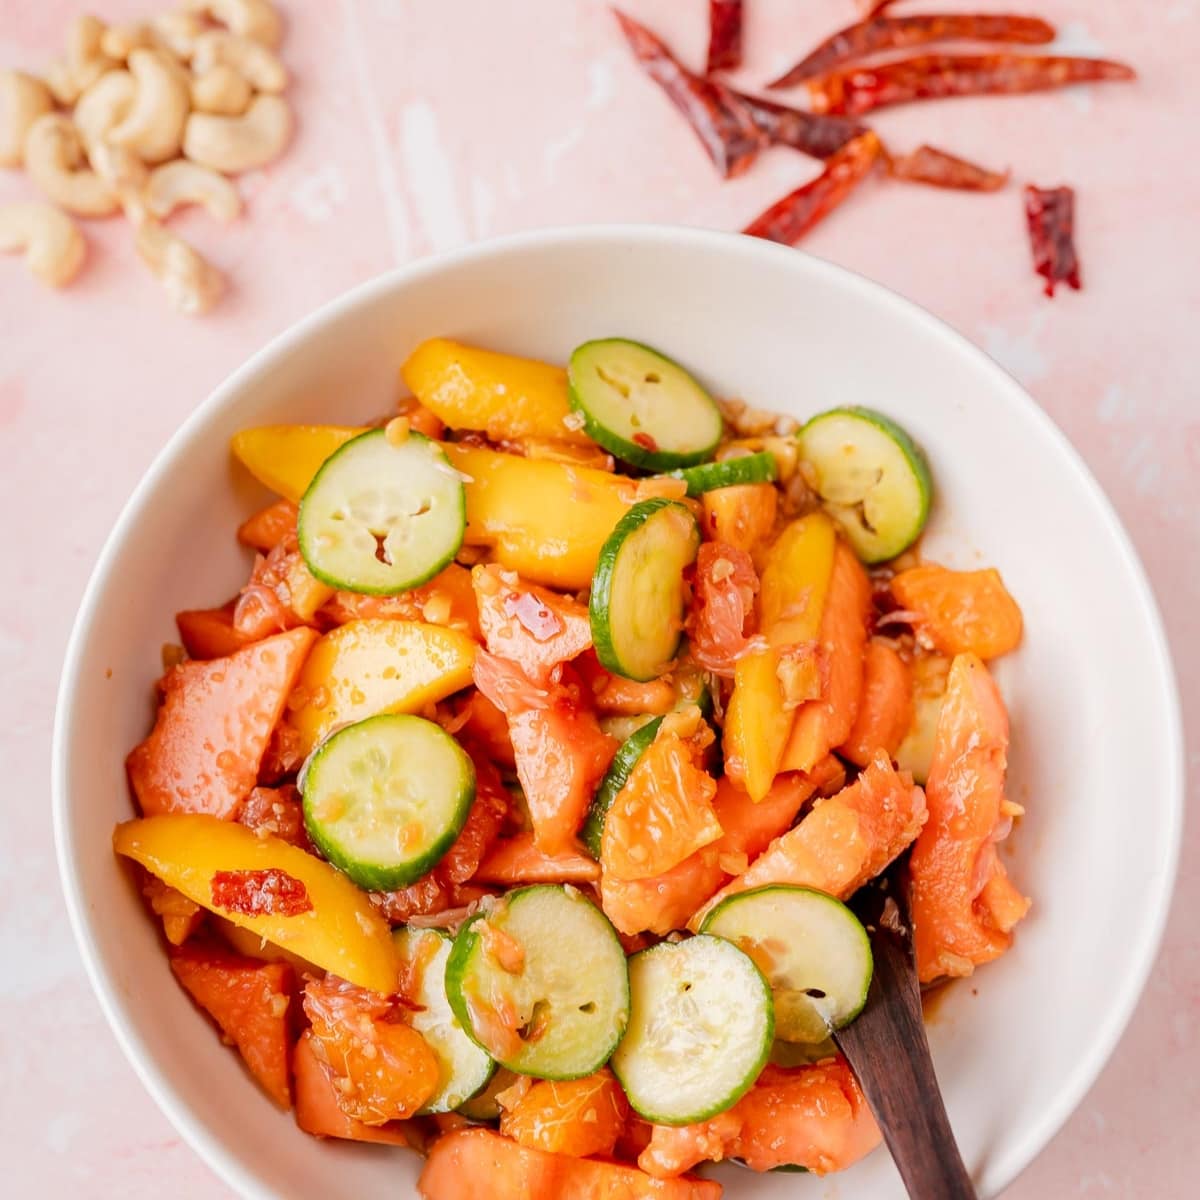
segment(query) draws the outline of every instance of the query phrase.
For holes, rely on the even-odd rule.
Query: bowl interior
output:
[[[995,564],[1024,609],[1027,634],[1022,650],[997,666],[1014,724],[1010,792],[1028,811],[1005,848],[1007,868],[1035,903],[1008,956],[949,989],[929,1029],[938,1071],[965,1159],[988,1195],[1002,1188],[1052,1135],[1099,1070],[1134,1005],[1156,945],[1172,881],[1181,797],[1178,715],[1165,643],[1141,569],[1100,491],[1054,427],[1001,370],[938,322],[876,286],[808,257],[732,237],[684,230],[598,229],[513,238],[389,275],[326,308],[259,354],[200,409],[160,456],[123,515],[92,580],[68,656],[56,728],[56,815],[65,887],[85,959],[113,1027],[152,1092],[188,1139],[245,1195],[294,1198],[414,1193],[420,1160],[402,1151],[319,1142],[304,1136],[257,1091],[171,978],[158,937],[109,847],[112,825],[130,815],[123,756],[148,728],[161,642],[175,640],[174,611],[224,601],[245,577],[248,560],[233,538],[234,526],[267,497],[229,462],[228,439],[239,428],[276,421],[354,422],[386,412],[397,394],[397,368],[417,341],[437,333],[560,361],[583,339],[622,334],[660,346],[689,366],[717,393],[801,417],[837,404],[870,404],[898,418],[927,450],[938,492],[926,550],[954,565]],[[904,1196],[887,1154],[881,1151],[837,1180],[839,1200]],[[833,1195],[819,1180],[722,1170],[730,1196]]]

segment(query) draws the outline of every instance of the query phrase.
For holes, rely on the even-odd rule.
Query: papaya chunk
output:
[[[248,646],[227,657],[204,662],[186,662],[172,669],[165,678],[163,699],[153,732],[128,755],[127,770],[132,788],[143,814],[205,813],[225,819],[232,818],[257,781],[260,763],[293,685],[317,636],[313,629],[299,628]]]
[[[485,1196],[492,1200],[528,1200],[532,1197],[561,1197],[565,1200],[721,1200],[722,1186],[714,1181],[685,1178],[658,1181],[635,1167],[611,1162],[551,1153],[526,1147],[487,1128],[459,1129],[440,1138],[430,1152],[417,1186],[425,1200],[473,1200]]]
[[[286,1110],[291,1105],[289,1066],[290,1036],[296,987],[295,974],[288,963],[266,963],[238,956],[217,948],[193,943],[173,950],[169,959],[173,973],[197,1004],[211,1016],[223,1033],[237,1048],[253,1076],[277,1105]]]

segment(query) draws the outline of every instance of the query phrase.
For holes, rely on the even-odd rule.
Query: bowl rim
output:
[[[102,546],[81,599],[67,645],[57,693],[51,750],[51,800],[57,867],[71,927],[90,984],[116,1040],[139,1079],[180,1135],[212,1170],[240,1196],[265,1199],[271,1195],[256,1172],[211,1135],[149,1053],[108,967],[90,937],[94,919],[73,868],[78,852],[70,815],[71,749],[77,716],[73,703],[84,654],[120,547],[136,532],[147,499],[202,428],[239,393],[319,329],[397,287],[412,287],[448,268],[501,255],[605,242],[652,247],[667,243],[778,263],[785,254],[798,269],[858,292],[864,300],[900,313],[953,352],[972,358],[979,370],[990,374],[1008,403],[1024,412],[1057,449],[1077,487],[1082,488],[1112,538],[1145,614],[1168,718],[1163,734],[1169,792],[1164,863],[1147,890],[1142,929],[1125,973],[1112,991],[1088,1053],[1060,1080],[1052,1100],[1026,1136],[998,1150],[989,1162],[987,1183],[994,1194],[1004,1189],[1033,1161],[1065,1123],[1107,1063],[1131,1019],[1161,945],[1178,871],[1185,795],[1182,712],[1175,671],[1159,608],[1140,557],[1106,493],[1069,440],[1045,411],[1007,370],[945,321],[885,285],[811,254],[744,236],[683,225],[607,223],[555,226],[488,239],[390,269],[340,294],[271,338],[219,384],[174,431],[135,486]]]

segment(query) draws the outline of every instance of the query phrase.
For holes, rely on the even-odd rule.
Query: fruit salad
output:
[[[716,1200],[722,1185],[692,1171],[731,1158],[759,1172],[788,1166],[821,1174],[848,1168],[881,1140],[855,1077],[830,1038],[863,1009],[873,972],[870,936],[846,902],[904,854],[921,981],[963,977],[1006,951],[1030,903],[1009,880],[996,848],[1023,810],[1004,795],[1009,719],[988,663],[1019,646],[1022,616],[996,569],[961,571],[925,560],[918,549],[935,490],[924,454],[893,415],[847,405],[799,421],[713,396],[697,375],[656,348],[613,336],[579,345],[564,368],[436,338],[415,348],[402,367],[402,399],[370,425],[287,425],[246,429],[232,440],[233,457],[275,497],[235,531],[254,558],[245,585],[224,604],[177,613],[180,645],[167,648],[154,726],[126,763],[137,815],[113,834],[161,931],[170,969],[271,1100],[312,1136],[398,1146],[427,1155],[419,1186],[426,1199],[613,1196]]]

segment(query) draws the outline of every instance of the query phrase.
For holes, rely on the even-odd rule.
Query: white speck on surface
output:
[[[348,53],[353,66],[353,81],[364,116],[378,183],[383,200],[393,255],[398,264],[411,257],[411,242],[400,185],[392,158],[378,97],[373,85],[365,37],[353,0],[342,0],[341,8],[347,37]]]
[[[55,1154],[62,1155],[69,1150],[77,1134],[86,1125],[82,1112],[64,1110],[47,1118],[43,1138],[46,1149]]]
[[[1157,445],[1157,441],[1153,434],[1147,431],[1143,431],[1126,440],[1121,455],[1121,467],[1123,474],[1132,482],[1136,492],[1143,495],[1153,492],[1159,482],[1162,472]]]
[[[1034,314],[1026,323],[1024,330],[1017,332],[1009,328],[993,325],[982,326],[981,333],[985,351],[1023,383],[1027,385],[1045,377],[1049,369],[1049,363],[1039,340],[1046,324],[1048,313],[1043,312]]]
[[[291,205],[299,214],[312,223],[319,224],[329,221],[344,204],[348,194],[345,180],[339,168],[333,164],[326,164],[300,181],[293,189],[290,196]]]
[[[543,171],[547,181],[553,181],[557,173],[557,166],[560,159],[582,140],[583,130],[581,126],[577,126],[561,137],[549,142],[545,147],[543,153]]]
[[[1096,415],[1098,420],[1105,424],[1111,424],[1121,420],[1127,420],[1134,415],[1134,403],[1132,399],[1126,396],[1120,384],[1112,382],[1106,389],[1097,406]]]
[[[437,118],[430,104],[423,100],[415,100],[403,107],[400,120],[403,159],[412,201],[433,250],[440,251],[457,247],[468,239],[457,195],[453,171],[438,128]]]
[[[612,64],[609,59],[597,59],[588,65],[588,93],[586,102],[589,110],[603,109],[613,99],[616,90]]]
[[[471,216],[475,237],[485,237],[491,232],[493,217],[496,209],[494,192],[486,180],[478,176],[473,176],[470,182]]]
[[[1090,29],[1084,22],[1075,21],[1062,24],[1058,29],[1058,35],[1054,42],[1046,47],[1048,53],[1089,57],[1105,57],[1108,52],[1106,46],[1093,35]]]

